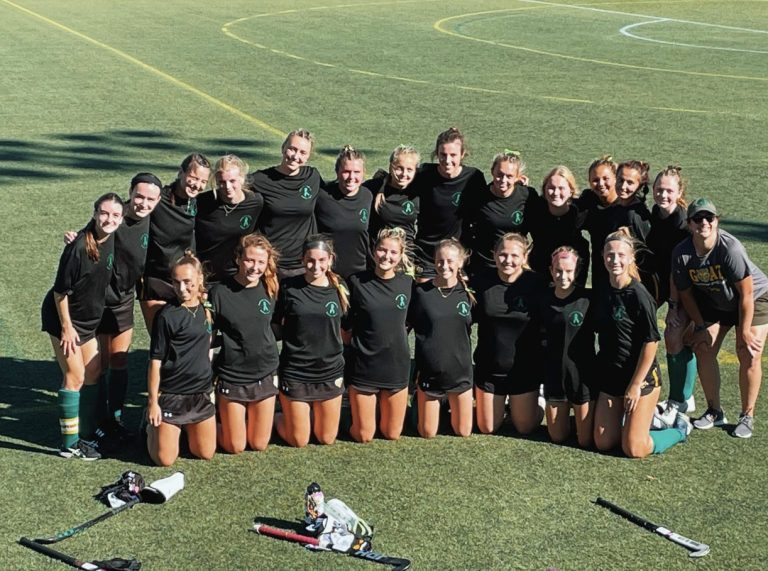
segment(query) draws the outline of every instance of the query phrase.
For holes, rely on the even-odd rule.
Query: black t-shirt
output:
[[[173,191],[178,182],[162,189],[160,200],[150,216],[149,246],[147,252],[145,272],[147,276],[158,278],[170,282],[171,276],[171,266],[184,255],[185,249],[195,249],[194,234],[195,217],[197,212],[197,203],[196,199],[179,198]]]
[[[126,216],[122,223],[115,233],[115,260],[113,277],[107,292],[107,306],[117,305],[128,296],[133,297],[137,281],[144,272],[148,245],[149,245],[150,215],[141,219],[134,219]]]
[[[86,249],[86,235],[82,229],[73,242],[65,246],[61,255],[54,284],[45,297],[42,308],[42,318],[43,330],[57,337],[61,336],[61,323],[56,309],[53,292],[66,296],[72,325],[82,340],[92,337],[100,321],[105,305],[106,291],[112,277],[114,264],[114,234],[110,235],[104,242],[98,245],[99,261],[95,262],[88,257]]]
[[[268,296],[262,280],[254,287],[246,288],[231,277],[212,287],[209,293],[209,299],[213,307],[213,328],[222,334],[222,346],[214,361],[214,372],[225,381],[235,383],[247,383],[257,381],[277,371],[279,362],[277,343],[271,326],[274,312],[275,300]]]
[[[212,388],[212,369],[209,355],[211,336],[211,327],[204,308],[199,304],[194,310],[174,302],[166,305],[159,311],[153,323],[153,329],[150,347],[150,359],[161,361],[160,378],[160,392],[175,394],[193,394],[210,392]]]
[[[264,201],[262,195],[246,190],[244,200],[233,206],[227,205],[220,201],[213,192],[205,192],[197,197],[198,211],[195,222],[195,237],[198,258],[205,264],[205,270],[211,274],[207,277],[210,282],[218,282],[237,273],[234,253],[241,237],[253,232],[262,210]]]
[[[471,201],[485,191],[486,183],[482,172],[473,167],[465,166],[457,177],[449,180],[440,175],[437,164],[430,163],[423,165],[410,186],[420,198],[416,240],[417,250],[416,254],[421,264],[430,265],[434,262],[435,248],[442,239],[461,238],[463,219],[466,214],[464,201]]]
[[[532,230],[533,216],[541,199],[534,188],[517,183],[512,194],[507,197],[498,197],[492,193],[489,185],[478,196],[466,196],[465,208],[464,229],[462,233],[462,242],[472,250],[472,263],[473,271],[478,271],[482,268],[495,268],[495,264],[493,251],[497,240],[507,232],[515,232],[525,236]]]
[[[302,274],[285,280],[281,283],[275,321],[282,324],[282,350],[280,356],[280,374],[282,379],[309,383],[334,381],[343,376],[344,364],[341,330],[342,312],[337,290],[330,286],[326,287],[310,285]]]
[[[502,282],[495,271],[488,270],[476,277],[473,284],[476,290],[477,304],[474,310],[474,319],[478,323],[477,344],[474,355],[476,374],[479,377],[517,373],[530,376],[541,358],[541,348],[538,310],[541,296],[546,289],[546,283],[542,276],[527,270],[513,283]]]
[[[412,278],[400,273],[389,279],[381,279],[371,270],[351,276],[349,283],[351,298],[351,306],[348,318],[351,324],[352,340],[347,364],[348,380],[382,388],[400,388],[407,385],[410,371],[410,352],[407,339],[406,318],[412,290]]]
[[[431,281],[415,285],[408,312],[407,321],[415,331],[415,359],[422,388],[433,390],[449,390],[465,382],[471,382],[473,378],[470,333],[472,318],[471,304],[464,288],[459,284],[448,292],[439,290]]]
[[[607,288],[595,294],[593,303],[596,310],[596,321],[599,344],[598,361],[603,371],[615,368],[628,368],[632,370],[636,367],[643,345],[648,342],[659,341],[660,337],[656,316],[656,305],[651,295],[641,283],[633,279],[627,287],[620,289],[614,288],[609,284]]]
[[[543,363],[546,377],[545,383],[551,386],[576,386],[581,383],[595,383],[595,362],[596,358],[595,341],[595,326],[591,304],[591,291],[577,286],[568,297],[561,299],[556,296],[553,288],[549,288],[542,300],[540,312],[544,351]]]
[[[346,196],[339,189],[337,181],[320,191],[315,211],[318,230],[332,236],[334,242],[336,257],[334,271],[346,279],[351,275],[367,268],[370,255],[368,230],[372,201],[372,193],[362,185],[354,196]]]
[[[659,299],[662,301],[668,298],[670,289],[671,261],[673,248],[690,235],[687,224],[686,209],[678,205],[674,211],[665,218],[661,217],[658,205],[654,205],[650,218],[651,228],[646,238],[646,245],[650,251],[646,255],[649,270],[655,272],[658,279],[660,291]]]
[[[280,256],[278,264],[280,268],[291,270],[301,268],[302,247],[306,238],[317,232],[314,211],[323,180],[316,168],[303,165],[296,176],[288,176],[273,167],[253,173],[248,179],[249,187],[263,196],[264,207],[257,226],[259,231],[265,235],[274,247],[278,249]]]
[[[412,185],[403,191],[384,184],[386,177],[373,179],[363,184],[375,194],[383,192],[385,197],[378,210],[372,207],[369,231],[371,242],[375,243],[379,232],[384,228],[388,229],[398,227],[405,231],[407,242],[412,244],[415,239],[417,219],[420,207],[420,197],[413,193]]]
[[[561,216],[555,216],[551,214],[545,201],[541,202],[535,213],[531,227],[533,246],[529,256],[529,264],[533,270],[549,277],[552,252],[561,246],[570,246],[579,254],[581,266],[577,273],[576,281],[583,286],[586,282],[590,260],[590,252],[589,243],[582,235],[581,229],[584,225],[587,212],[579,209],[575,204],[571,204],[567,212]]]

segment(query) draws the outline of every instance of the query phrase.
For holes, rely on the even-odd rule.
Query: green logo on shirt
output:
[[[457,191],[459,192],[455,192],[452,196],[451,201],[454,206],[458,206],[460,202],[461,196],[461,191]]]
[[[196,200],[194,199],[190,199],[186,207],[186,211],[189,216],[196,216],[197,212],[197,207]]]
[[[359,214],[361,222],[365,224],[366,223],[368,222],[369,214],[368,210],[364,208],[360,210]]]
[[[111,252],[107,257],[106,268],[109,272],[110,271],[112,270],[114,262],[114,256]]]
[[[514,298],[512,304],[512,308],[516,311],[522,312],[526,312],[528,308],[524,297],[518,297],[520,296]]]
[[[460,315],[464,317],[468,316],[470,312],[470,304],[464,301],[460,301],[456,306],[459,314]]]
[[[517,226],[518,226],[522,223],[524,218],[524,214],[522,210],[518,210],[513,213],[512,212],[511,219],[513,224]]]
[[[244,230],[245,230],[251,225],[252,221],[253,220],[251,215],[245,215],[240,218],[240,228]]]
[[[312,198],[312,190],[310,186],[306,185],[300,189],[299,193],[302,199],[308,200]]]
[[[143,249],[147,249],[148,248],[149,238],[149,234],[147,233],[143,233],[140,237],[140,245]]]
[[[325,304],[326,314],[329,317],[336,317],[339,313],[339,307],[337,303],[333,301],[330,301]]]
[[[407,295],[403,294],[399,294],[395,297],[396,307],[401,310],[402,310],[406,309],[408,301]]]
[[[403,214],[410,215],[412,215],[415,211],[415,204],[411,201],[407,200],[409,201],[405,201],[402,205],[402,210]]]
[[[271,304],[269,300],[267,299],[261,299],[258,303],[259,310],[261,314],[268,315],[270,312],[271,308]]]
[[[582,325],[584,321],[584,315],[579,311],[573,311],[568,318],[569,323],[574,326],[578,327]]]
[[[624,320],[627,316],[626,309],[622,304],[613,308],[612,312],[612,316],[615,321],[620,321]]]

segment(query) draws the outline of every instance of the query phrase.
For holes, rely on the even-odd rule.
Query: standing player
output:
[[[59,454],[66,458],[74,457],[86,460],[99,459],[100,455],[94,444],[88,440],[93,437],[96,429],[95,414],[98,387],[97,382],[101,367],[96,333],[105,305],[106,291],[112,275],[114,260],[114,240],[112,236],[122,222],[124,206],[119,196],[111,192],[100,197],[95,202],[92,218],[72,243],[66,245],[60,259],[55,282],[43,301],[41,312],[42,330],[48,333],[59,365],[63,374],[62,388],[57,392],[62,443]]]
[[[492,182],[476,197],[467,201],[467,207],[464,213],[462,236],[462,242],[472,250],[471,275],[485,269],[496,269],[494,250],[500,238],[507,233],[513,232],[526,237],[532,228],[531,223],[535,211],[539,208],[540,198],[534,189],[524,183],[525,166],[518,152],[508,150],[495,156],[491,166]]]
[[[532,270],[545,275],[550,273],[553,252],[561,246],[570,246],[578,255],[580,261],[574,283],[583,287],[586,283],[589,267],[589,243],[582,235],[581,231],[585,224],[586,212],[576,206],[575,201],[578,196],[578,189],[575,178],[571,170],[564,166],[558,166],[551,170],[545,177],[542,184],[542,193],[546,202],[537,211],[531,226],[533,244],[529,259]]]
[[[512,423],[520,434],[529,434],[539,426],[543,417],[543,410],[538,406],[539,388],[543,379],[540,372],[542,358],[538,312],[539,299],[546,287],[543,277],[529,270],[527,264],[528,240],[518,233],[506,233],[498,240],[493,252],[496,268],[493,272],[487,270],[473,279],[477,292],[477,305],[474,313],[478,328],[477,344],[474,355],[475,368],[474,373],[476,412],[478,428],[482,433],[493,433],[499,429],[504,418],[505,402],[509,399]]]
[[[407,242],[405,231],[399,228],[381,230],[374,248],[375,269],[355,274],[349,279],[350,299],[351,348],[348,354],[346,377],[352,413],[351,435],[358,442],[370,442],[376,433],[376,405],[378,399],[380,415],[379,427],[383,438],[397,440],[401,434],[407,407],[410,354],[407,337],[406,318],[412,289],[411,264],[405,251]]]
[[[213,330],[222,334],[222,347],[214,361],[214,372],[217,377],[217,404],[221,421],[220,445],[228,452],[238,454],[248,446],[255,450],[265,451],[271,437],[278,382],[277,372],[279,358],[276,340],[271,325],[278,291],[277,268],[277,253],[266,239],[257,233],[241,237],[236,253],[237,274],[212,287],[209,296],[214,315]]]
[[[541,325],[544,344],[544,364],[545,370],[544,393],[546,404],[547,427],[550,438],[557,443],[565,442],[570,434],[570,409],[574,410],[577,440],[581,448],[590,448],[593,442],[593,422],[595,401],[597,397],[595,362],[595,333],[591,307],[591,292],[576,282],[583,260],[571,246],[561,246],[551,254],[550,272],[554,285],[544,296],[541,308]]]
[[[753,431],[754,411],[762,378],[761,357],[768,329],[768,278],[749,258],[742,244],[731,234],[719,228],[719,218],[714,204],[706,198],[699,198],[690,204],[687,211],[688,224],[691,235],[674,249],[672,257],[672,270],[675,284],[686,312],[694,324],[692,342],[698,365],[698,372],[708,405],[706,412],[694,422],[694,427],[705,430],[715,426],[721,426],[727,422],[720,401],[720,388],[721,382],[717,355],[728,331],[735,325],[737,355],[739,363],[739,385],[741,397],[741,413],[737,424],[731,434],[740,438],[750,438]]]
[[[437,245],[444,239],[460,239],[464,217],[466,213],[464,202],[477,200],[486,189],[485,177],[477,168],[463,165],[463,161],[467,154],[464,136],[456,127],[452,127],[438,135],[433,156],[439,162],[424,164],[413,182],[414,192],[420,196],[420,202],[415,247],[417,280],[424,282],[435,276],[434,262]]]
[[[245,178],[248,173],[248,165],[236,155],[229,154],[218,159],[213,168],[215,191],[202,193],[197,200],[198,211],[195,221],[195,238],[197,253],[205,268],[209,284],[217,283],[236,274],[237,268],[234,257],[240,238],[253,232],[263,207],[263,197],[245,187]]]
[[[468,252],[456,238],[439,241],[435,250],[435,270],[437,274],[431,281],[420,283],[414,288],[406,322],[415,330],[415,358],[417,379],[418,433],[425,438],[433,438],[438,433],[441,401],[447,398],[451,411],[451,424],[455,434],[467,438],[472,432],[472,365],[470,332],[472,320],[471,309],[475,300],[462,274],[462,268],[468,257]]]
[[[142,279],[139,294],[140,303],[147,330],[151,333],[154,316],[163,305],[176,299],[170,276],[170,268],[184,253],[187,249],[194,248],[194,228],[197,211],[197,195],[206,187],[210,174],[211,166],[207,158],[200,154],[194,153],[189,155],[182,161],[177,179],[170,185],[163,188],[160,201],[150,217],[150,230],[146,261],[145,273]]]
[[[209,313],[203,304],[205,289],[203,270],[200,261],[189,250],[171,267],[171,279],[178,300],[166,304],[156,316],[151,341],[148,374],[147,445],[150,456],[158,466],[171,466],[179,455],[179,441],[182,429],[186,430],[190,452],[195,456],[204,459],[212,459],[216,448],[215,408],[210,398],[212,374],[210,358],[211,322]]]
[[[298,129],[289,133],[282,145],[282,159],[279,165],[253,173],[248,179],[248,187],[264,197],[264,209],[256,227],[280,253],[278,272],[280,278],[303,275],[305,271],[302,259],[302,246],[309,235],[316,233],[316,224],[314,210],[323,181],[318,170],[307,165],[314,145],[314,136],[306,129]]]
[[[369,189],[361,186],[365,175],[365,155],[348,144],[341,151],[337,157],[335,165],[337,180],[329,184],[319,194],[315,212],[318,229],[331,237],[336,247],[336,264],[334,270],[346,280],[350,275],[365,270],[369,264],[370,252],[368,230],[371,209],[372,195]]]
[[[595,292],[596,318],[599,343],[599,352],[597,357],[598,375],[602,384],[595,411],[594,426],[594,439],[596,447],[602,451],[611,450],[620,445],[626,455],[633,458],[641,458],[653,453],[661,453],[686,438],[691,429],[690,421],[679,412],[673,428],[649,432],[661,385],[661,373],[656,357],[657,348],[660,337],[656,320],[656,308],[652,297],[640,282],[635,259],[635,241],[626,227],[608,236],[603,250],[606,268],[610,280],[607,288]]]
[[[320,444],[332,444],[338,435],[343,387],[344,362],[341,329],[342,316],[347,312],[349,306],[347,290],[338,275],[333,272],[334,251],[332,242],[323,235],[309,236],[304,244],[302,260],[305,270],[304,275],[287,278],[281,284],[275,322],[282,326],[282,349],[280,357],[280,399],[282,413],[277,420],[277,430],[282,439],[291,446],[305,447],[313,433]]]
[[[692,326],[685,309],[680,302],[677,290],[671,282],[671,261],[673,248],[690,235],[686,219],[685,180],[681,177],[680,166],[668,166],[656,176],[653,185],[654,206],[651,213],[651,229],[646,239],[654,280],[658,286],[656,303],[660,307],[666,301],[668,305],[664,335],[670,384],[668,401],[659,404],[659,416],[665,425],[671,425],[678,411],[690,414],[695,408],[693,393],[696,377],[696,359],[686,337],[690,336]]]
[[[400,145],[392,151],[389,161],[388,173],[384,176],[367,181],[364,185],[374,193],[374,205],[372,210],[369,231],[371,241],[375,242],[381,230],[385,228],[389,229],[397,227],[402,228],[405,232],[410,251],[416,235],[416,225],[420,204],[419,196],[415,194],[411,185],[418,169],[421,158],[419,153],[414,147],[407,145]]]

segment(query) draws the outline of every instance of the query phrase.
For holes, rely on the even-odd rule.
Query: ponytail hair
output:
[[[409,251],[410,247],[407,241],[407,236],[405,231],[399,227],[392,228],[384,228],[378,232],[375,244],[375,249],[386,239],[394,240],[400,243],[401,259],[394,271],[399,272],[409,275],[414,275],[415,271],[414,265],[410,257]]]
[[[502,163],[510,163],[517,172],[518,177],[525,174],[526,168],[526,164],[522,159],[521,154],[517,151],[506,149],[504,151],[495,155],[492,162],[491,171],[492,172]]]
[[[522,266],[524,270],[531,270],[530,266],[527,259],[531,249],[531,244],[526,236],[516,232],[507,232],[500,237],[496,242],[494,246],[494,257],[503,246],[505,242],[514,242],[519,244],[523,250],[525,255],[525,261]]]
[[[471,251],[461,244],[459,240],[455,238],[448,238],[440,241],[435,249],[436,254],[440,250],[446,248],[451,248],[456,250],[459,255],[460,261],[460,266],[457,277],[459,281],[462,285],[472,306],[476,305],[476,298],[474,295],[474,291],[470,288],[466,274],[464,272],[463,267],[465,263],[469,258],[471,254]]]
[[[640,173],[640,186],[637,192],[640,196],[639,198],[644,201],[649,191],[649,185],[648,185],[650,165],[646,161],[632,160],[626,161],[619,164],[617,169],[617,173],[625,168],[629,169],[636,170]]]
[[[266,268],[262,278],[267,295],[272,299],[276,299],[279,289],[279,281],[277,271],[277,262],[279,258],[279,253],[266,237],[259,233],[252,233],[241,237],[235,251],[236,259],[239,264],[246,249],[252,247],[259,248],[265,250],[268,256]]]
[[[374,209],[377,213],[386,200],[385,191],[391,180],[392,174],[392,170],[395,164],[401,157],[408,156],[415,158],[417,169],[421,160],[421,156],[417,149],[411,145],[401,144],[394,148],[389,158],[389,167],[384,176],[379,191],[375,194],[374,205]],[[382,171],[377,171],[374,178]]]
[[[171,267],[171,273],[176,268],[183,265],[188,265],[194,268],[198,275],[198,298],[200,303],[203,304],[206,299],[206,295],[207,291],[205,283],[205,273],[201,262],[192,250],[187,249],[182,256],[173,263]]]
[[[362,161],[364,169],[366,158],[363,152],[356,149],[351,145],[345,145],[340,151],[336,158],[334,170],[338,174],[343,161],[348,160],[358,160]]]
[[[590,165],[588,169],[588,179],[590,179],[592,174],[594,170],[601,166],[605,166],[609,167],[612,171],[614,175],[616,174],[618,169],[618,165],[610,154],[605,154],[598,158],[593,161]]]
[[[461,145],[462,155],[461,160],[461,164],[463,164],[463,159],[469,155],[464,135],[461,132],[456,126],[453,126],[448,129],[440,133],[437,138],[434,151],[432,153],[433,161],[438,155],[439,147],[444,144],[458,141]]]
[[[335,251],[332,239],[328,236],[324,234],[316,234],[308,237],[305,241],[302,248],[302,255],[306,254],[309,250],[318,249],[327,252],[333,262],[335,259]],[[330,284],[337,292],[340,302],[342,314],[346,314],[350,306],[348,289],[342,283],[340,276],[334,272],[330,268],[325,272]]]
[[[296,136],[300,138],[304,139],[308,141],[310,145],[310,158],[314,148],[315,142],[315,138],[313,134],[308,130],[303,128],[299,128],[292,131],[288,134],[282,144],[281,149],[284,152],[292,137]]]
[[[680,193],[676,203],[685,210],[687,207],[687,202],[685,196],[685,192],[687,188],[687,181],[681,176],[682,167],[678,165],[669,165],[659,172],[656,177],[653,184],[654,191],[660,183],[662,177],[667,176],[676,178]]]
[[[615,241],[619,241],[627,244],[630,248],[633,260],[629,263],[628,272],[631,278],[639,281],[640,279],[639,271],[636,262],[636,253],[643,245],[633,237],[628,227],[623,226],[607,236],[603,248],[603,252],[609,242]]]
[[[93,216],[84,229],[86,254],[91,261],[98,263],[100,259],[100,253],[98,247],[98,242],[96,226],[96,221]],[[122,211],[124,208],[124,203],[121,197],[115,193],[106,193],[98,198],[94,203],[93,208],[93,215],[97,215],[101,206],[105,202],[112,202],[120,205]]]

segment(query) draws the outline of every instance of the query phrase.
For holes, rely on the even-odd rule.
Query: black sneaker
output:
[[[87,461],[99,460],[101,456],[95,443],[80,439],[72,446],[70,447],[62,447],[59,451],[59,456],[66,458],[75,458]]]

